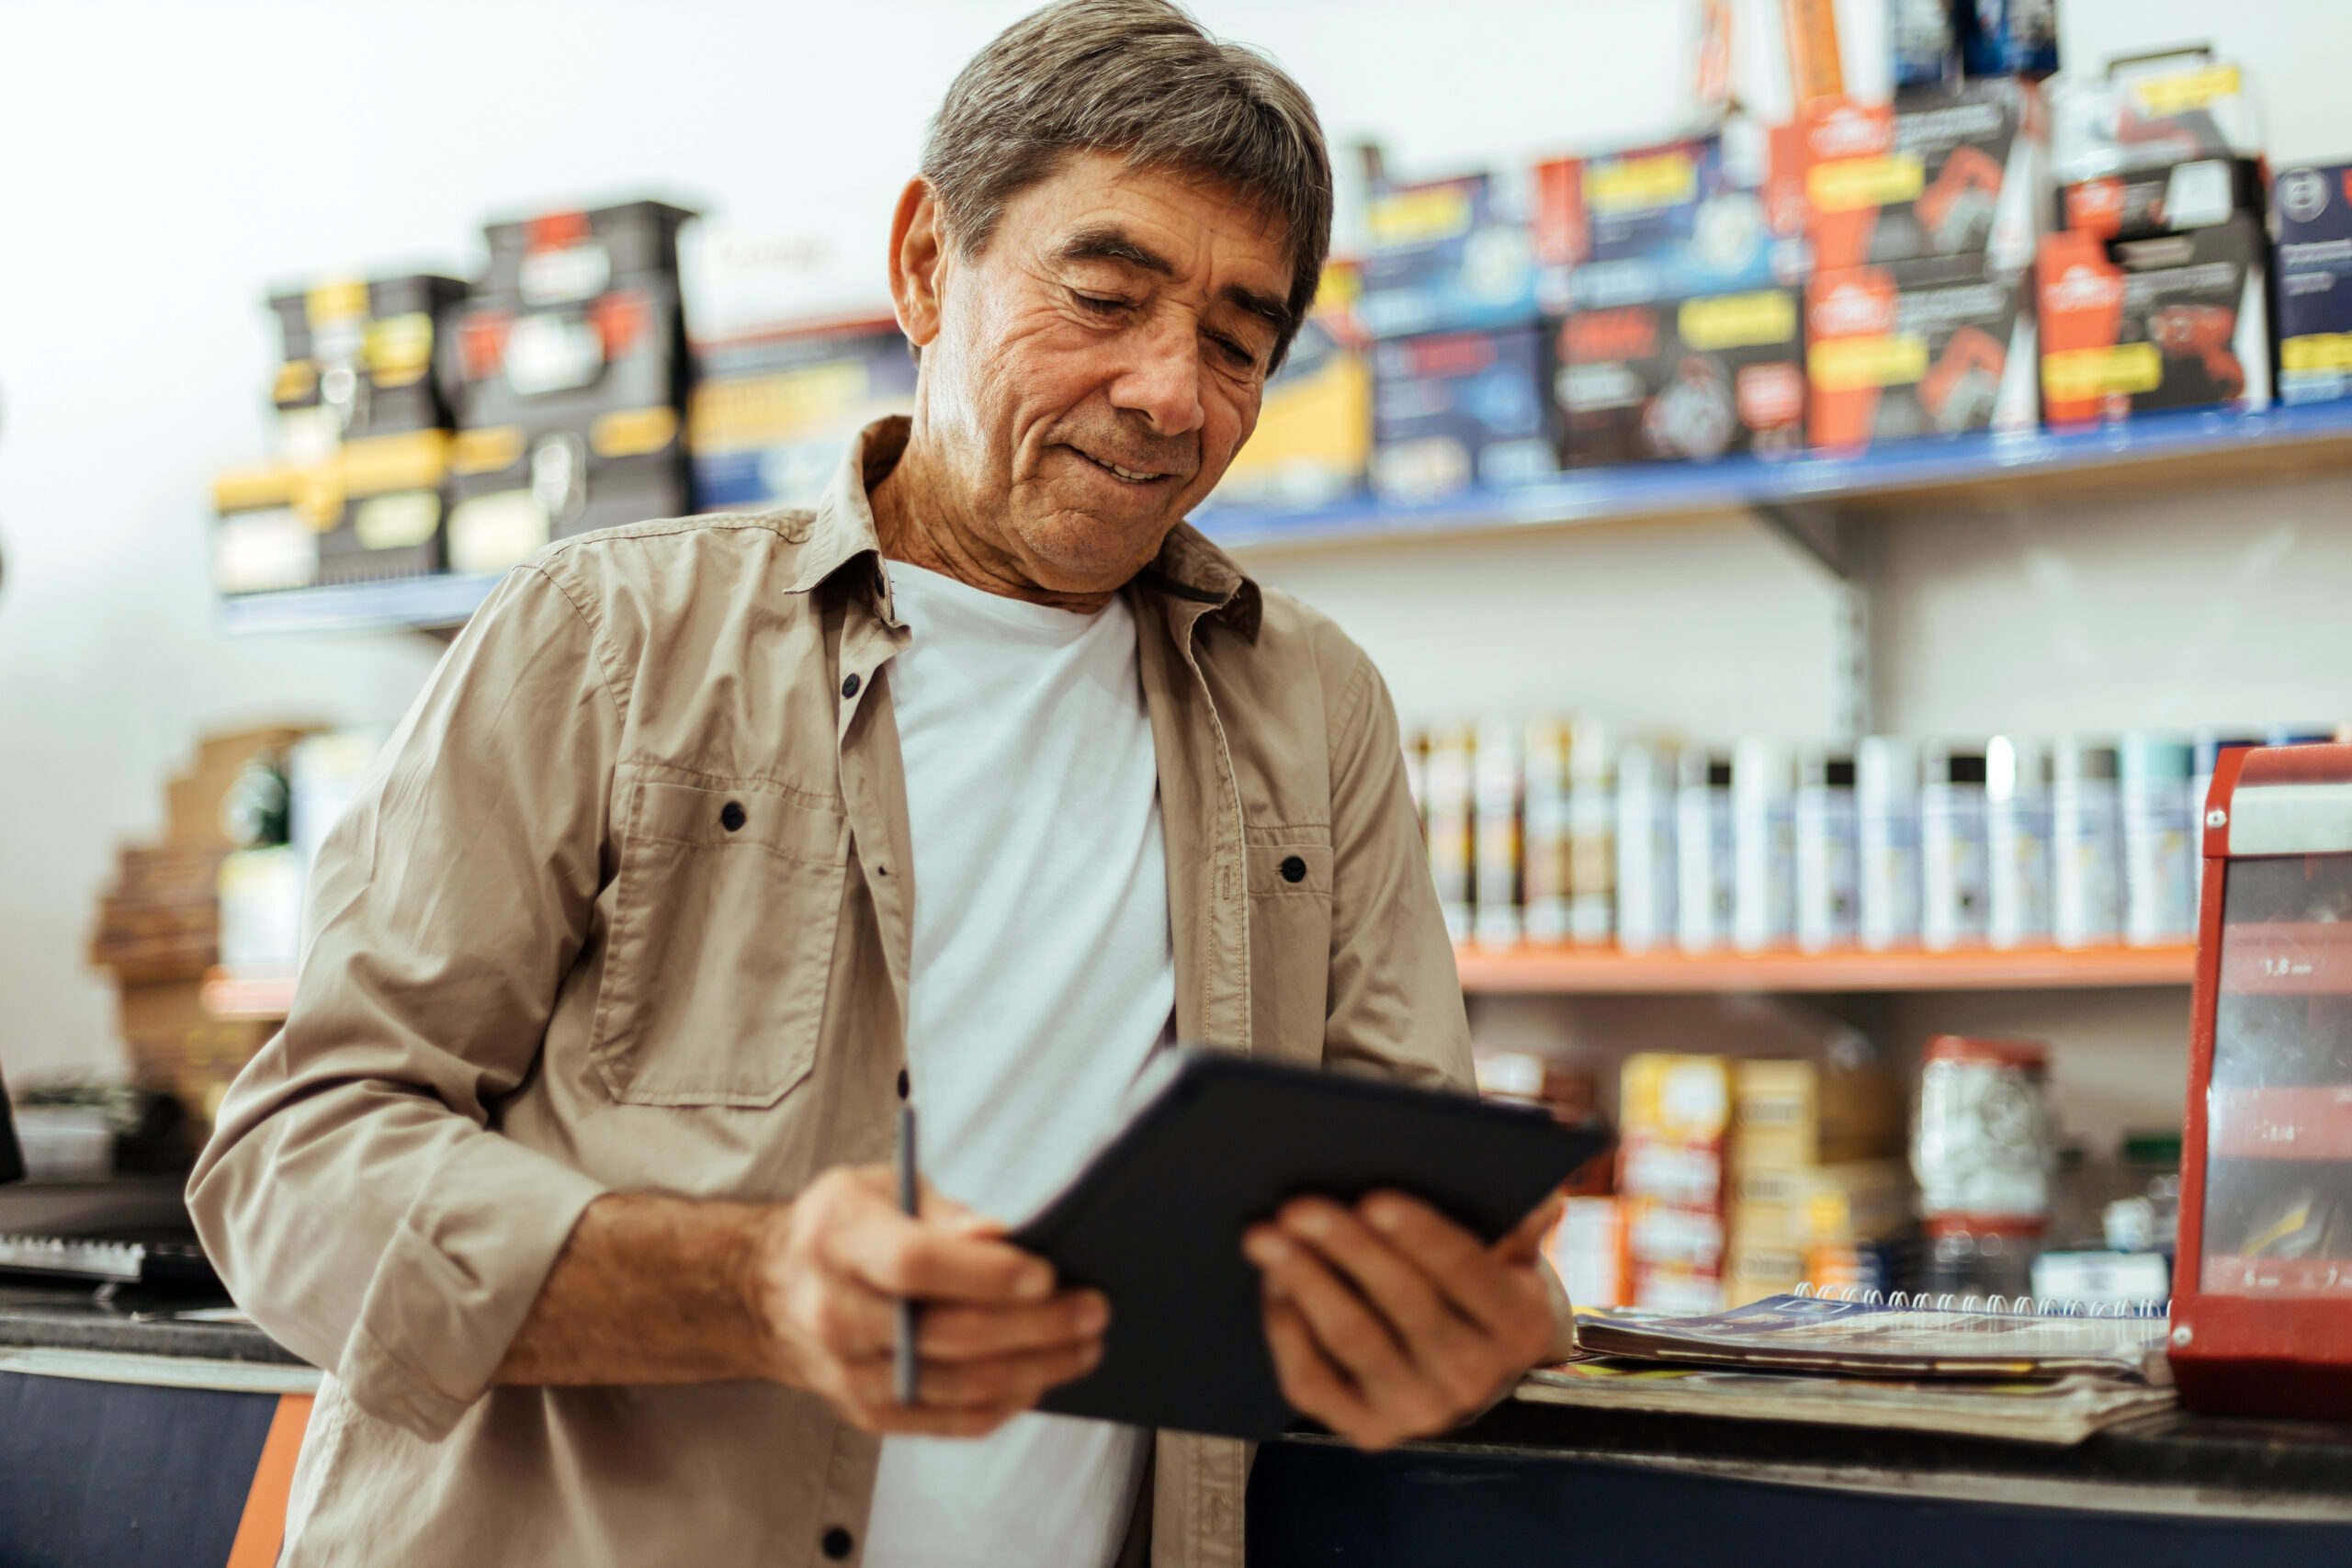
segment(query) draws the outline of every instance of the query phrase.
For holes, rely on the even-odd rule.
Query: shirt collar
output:
[[[880,558],[878,533],[867,491],[894,466],[906,446],[910,423],[905,415],[890,415],[866,425],[853,441],[819,505],[804,553],[803,583],[821,581],[861,557]],[[1172,527],[1154,559],[1138,573],[1134,584],[1211,607],[1205,614],[1227,620],[1248,639],[1256,639],[1263,608],[1259,586],[1225,553],[1185,521]]]

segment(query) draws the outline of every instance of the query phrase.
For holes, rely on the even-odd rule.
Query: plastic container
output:
[[[1859,859],[1859,926],[1860,943],[1866,950],[1882,951],[1917,944],[1920,932],[1918,756],[1913,742],[1897,737],[1873,736],[1861,740],[1857,756],[1857,799]]]
[[[1566,942],[1569,937],[1571,892],[1570,729],[1563,720],[1541,716],[1528,723],[1524,735],[1523,838],[1523,922],[1526,940],[1548,945]]]
[[[1858,850],[1854,760],[1849,753],[1809,747],[1799,758],[1795,810],[1796,927],[1798,945],[1809,953],[1853,947],[1858,934]]]
[[[1482,946],[1507,947],[1517,945],[1524,936],[1521,899],[1521,829],[1520,809],[1524,782],[1520,725],[1511,720],[1491,719],[1481,724],[1476,735],[1473,770],[1476,813],[1476,908],[1472,939]]]
[[[2047,945],[2052,939],[2052,759],[2049,748],[2035,737],[2002,736],[1989,742],[1986,754],[1987,944],[2004,950]]]
[[[1933,952],[1983,946],[1987,930],[1986,760],[1984,751],[1956,749],[1943,742],[1931,742],[1923,750],[1920,795],[1921,944]]]
[[[1459,725],[1438,728],[1430,733],[1424,775],[1424,806],[1430,862],[1443,919],[1452,941],[1458,943],[1470,940],[1476,909],[1473,752],[1473,731]]]
[[[1770,951],[1792,945],[1795,933],[1794,773],[1789,748],[1777,740],[1754,736],[1739,741],[1735,750],[1732,772],[1734,863],[1734,946],[1744,952]]]
[[[1676,849],[1678,879],[1677,944],[1685,952],[1701,953],[1718,950],[1729,943],[1735,896],[1731,761],[1721,754],[1700,748],[1685,748],[1678,761]]]
[[[1649,952],[1670,944],[1677,937],[1677,779],[1673,756],[1661,749],[1634,743],[1623,748],[1618,756],[1615,848],[1617,856],[1615,906],[1617,943],[1624,952]]]
[[[1944,1035],[1930,1040],[1925,1048],[1912,1154],[1913,1170],[1920,1184],[1920,1213],[1929,1222],[1942,1221],[1973,1233],[2038,1236],[2048,1215],[2051,1173],[2056,1163],[2055,1113],[2048,1079],[2049,1048],[2041,1043]]]
[[[2165,946],[2191,941],[2195,931],[2195,891],[2197,879],[2190,824],[2189,784],[2193,750],[2187,740],[2166,732],[2139,731],[2125,735],[2120,751],[2120,798],[2122,832],[2125,940],[2132,946]]]
[[[2121,851],[2117,748],[2075,737],[2060,737],[2052,747],[2052,914],[2053,941],[2061,948],[2077,950],[2115,945],[2121,934]]]
[[[1616,863],[1615,769],[1616,739],[1607,722],[1581,717],[1573,726],[1569,756],[1567,808],[1569,897],[1567,918],[1569,941],[1579,946],[1605,946],[1612,938]]]

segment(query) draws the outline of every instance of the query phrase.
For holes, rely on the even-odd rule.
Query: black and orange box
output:
[[[2026,431],[2038,422],[2035,316],[2022,281],[1996,272],[1982,254],[1858,267],[1817,275],[1807,284],[1805,321],[1809,442],[1815,449],[1852,454],[1884,440],[1927,435],[1952,435],[1978,430]]]
[[[1668,301],[1573,311],[1555,324],[1555,391],[1568,468],[1656,460],[1710,460],[1740,452],[1772,458],[1792,456],[1802,447],[1805,400],[1800,290],[1772,288]]]
[[[2044,415],[2052,425],[2096,423],[2157,410],[2220,405],[2249,410],[2268,407],[2275,382],[2269,307],[2269,241],[2261,221],[2249,214],[2210,227],[2134,240],[2110,240],[2079,229],[2049,235],[2041,243],[2035,274]]]

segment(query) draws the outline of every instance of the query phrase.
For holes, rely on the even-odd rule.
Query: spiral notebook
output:
[[[2075,1308],[2054,1303],[1934,1295],[1832,1291],[1817,1295],[1805,1289],[1708,1316],[1664,1317],[1640,1314],[1598,1314],[1577,1320],[1578,1348],[1593,1353],[1708,1365],[1924,1378],[2054,1378],[2081,1373],[2129,1378],[2162,1387],[2171,1380],[2163,1350],[2168,1337],[2167,1305],[2152,1302],[2131,1307]]]

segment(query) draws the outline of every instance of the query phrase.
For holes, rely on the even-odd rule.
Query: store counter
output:
[[[0,1564],[73,1564],[76,1568],[267,1568],[277,1557],[292,1468],[320,1375],[249,1326],[189,1319],[161,1305],[101,1304],[87,1287],[0,1286]]]
[[[1250,1568],[1386,1568],[1390,1565],[1581,1563],[1600,1568],[1722,1564],[1736,1568],[1885,1562],[1891,1568],[2086,1568],[2228,1564],[2243,1568],[2352,1564],[2352,1425],[2212,1418],[2171,1412],[2110,1429],[2072,1448],[1860,1428],[1599,1411],[1509,1402],[1448,1439],[1367,1456],[1322,1437],[1295,1434],[1261,1448],[1247,1498]]]

